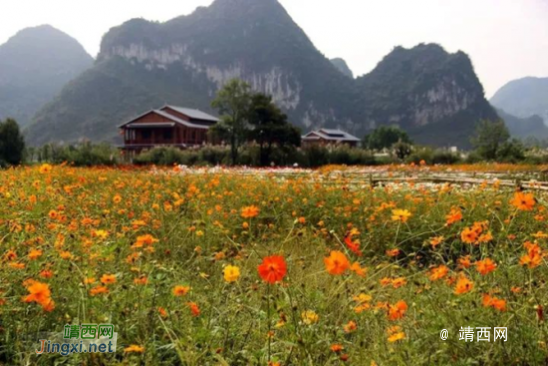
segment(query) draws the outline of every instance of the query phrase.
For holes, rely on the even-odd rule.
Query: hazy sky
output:
[[[305,31],[320,51],[330,58],[343,57],[355,74],[360,75],[368,72],[396,45],[411,47],[422,42],[435,42],[441,44],[449,51],[463,50],[469,54],[489,97],[501,86],[508,81],[525,76],[548,76],[548,0],[280,0],[293,18]],[[141,17],[152,20],[164,21],[179,15],[191,13],[197,6],[208,6],[213,0],[96,0],[92,1],[58,0],[0,0],[0,43],[4,42],[20,29],[41,24],[49,24],[69,34],[81,42],[91,55],[96,56],[102,35],[112,27],[132,18]]]

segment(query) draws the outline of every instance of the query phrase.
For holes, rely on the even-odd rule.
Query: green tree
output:
[[[503,120],[500,120],[495,122],[487,120],[481,120],[476,127],[476,136],[471,139],[473,145],[477,154],[484,159],[489,160],[496,160],[499,154],[499,151],[504,144],[510,139],[510,134]]]
[[[398,127],[396,126],[381,126],[372,131],[370,134],[365,136],[363,140],[363,147],[373,150],[381,150],[386,148],[390,148],[396,143],[400,141],[404,143],[411,144],[412,142],[407,133]]]
[[[392,145],[394,152],[394,153],[398,159],[403,160],[407,158],[412,152],[412,145],[406,142],[402,142],[401,140]]]
[[[251,98],[251,102],[248,116],[248,120],[251,127],[250,136],[253,139],[259,144],[260,164],[263,166],[270,164],[272,151],[275,144],[282,149],[286,146],[300,146],[301,138],[301,134],[300,130],[288,122],[288,117],[272,102],[272,97],[261,93],[256,93]]]
[[[0,120],[0,164],[17,165],[21,163],[23,159],[25,148],[25,142],[18,125],[16,121],[12,119],[8,119],[2,123]]]
[[[249,129],[248,124],[248,113],[251,100],[250,85],[243,81],[238,79],[232,79],[225,84],[223,88],[219,90],[216,97],[212,103],[212,107],[218,110],[222,120],[212,130],[212,135],[229,140],[231,148],[232,165],[237,165],[239,147],[244,143]]]

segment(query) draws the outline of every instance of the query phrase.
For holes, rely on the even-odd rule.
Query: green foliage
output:
[[[242,80],[236,79],[232,79],[225,84],[218,92],[216,97],[212,102],[212,107],[218,110],[221,117],[220,123],[213,127],[214,134],[229,141],[231,148],[232,165],[236,165],[238,157],[238,148],[245,142],[247,130],[248,117],[251,100],[250,85]]]
[[[462,159],[458,153],[453,153],[449,151],[441,149],[433,149],[429,147],[415,147],[412,153],[406,158],[406,162],[411,163],[420,164],[421,160],[425,162],[429,165],[438,164],[445,164],[449,165],[459,163]]]
[[[512,163],[517,163],[525,159],[525,148],[523,144],[520,140],[515,139],[511,139],[511,140],[504,142],[500,147],[497,152],[497,161],[501,162]]]
[[[4,122],[0,121],[0,165],[17,165],[21,163],[24,156],[25,142],[18,125],[16,121],[12,119],[8,119]]]
[[[46,144],[39,148],[31,148],[27,149],[27,155],[29,162],[35,161],[52,163],[56,164],[67,163],[74,166],[107,166],[116,165],[120,163],[119,157],[120,153],[117,149],[106,143],[100,144],[94,144],[88,141],[83,143],[70,145]]]
[[[252,94],[248,115],[248,119],[251,129],[249,133],[250,138],[254,140],[259,144],[260,150],[260,164],[263,166],[270,165],[272,152],[275,144],[279,146],[283,149],[286,146],[300,146],[301,140],[301,131],[288,122],[288,118],[272,101],[272,97],[261,93]]]
[[[390,148],[396,143],[400,141],[410,144],[411,141],[407,133],[398,127],[396,126],[381,126],[372,131],[372,132],[364,137],[363,142],[363,147],[373,150],[380,150]]]
[[[496,160],[502,160],[523,159],[524,149],[522,144],[514,140],[509,142],[510,136],[508,129],[502,120],[494,122],[486,120],[483,120],[478,123],[476,130],[476,136],[472,140],[476,152],[482,159],[491,161]]]
[[[327,147],[318,145],[311,145],[301,149],[286,145],[282,146],[277,145],[272,148],[271,155],[271,163],[275,166],[292,166],[296,164],[304,168],[314,168],[329,164],[346,165],[376,165],[380,163],[369,151],[352,148],[344,145]],[[192,150],[182,150],[170,147],[158,147],[142,153],[135,158],[134,163],[140,165],[156,165],[171,166],[177,164],[189,166],[206,166],[227,165],[231,163],[231,151],[229,146],[207,146],[200,149]],[[256,144],[247,144],[239,148],[237,165],[261,167],[260,146]],[[385,163],[392,163],[392,161],[385,161]]]
[[[400,140],[393,145],[392,148],[396,157],[401,160],[405,160],[412,152],[413,150],[413,146],[409,143],[404,142]]]

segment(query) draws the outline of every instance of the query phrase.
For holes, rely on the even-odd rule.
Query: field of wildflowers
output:
[[[521,191],[488,178],[481,184],[464,186],[457,184],[387,183],[379,187],[355,180],[361,173],[332,175],[333,169],[297,173],[215,171],[85,168],[43,165],[6,170],[0,173],[0,363],[18,365],[80,364],[95,365],[295,365],[546,364],[548,335],[543,311],[548,303],[547,278],[548,203],[542,190]],[[76,354],[66,357],[55,354],[34,355],[24,339],[37,332],[60,332],[66,324],[113,323],[119,335],[116,354]],[[479,341],[474,330],[473,340],[459,339],[461,327],[507,327],[507,340]],[[385,175],[444,172],[442,168],[408,167],[385,169]],[[523,173],[521,169],[501,166],[476,170],[505,172],[506,176]],[[451,167],[460,172],[474,172],[473,167]],[[448,330],[447,340],[439,339],[442,329]]]

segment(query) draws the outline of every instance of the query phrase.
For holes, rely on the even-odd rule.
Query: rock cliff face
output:
[[[421,45],[410,50],[397,48],[381,62],[373,72],[357,79],[346,76],[317,50],[302,30],[294,22],[277,0],[216,0],[210,7],[197,9],[193,14],[177,18],[165,23],[153,23],[138,18],[113,29],[104,37],[97,61],[93,68],[65,88],[56,100],[38,113],[27,133],[31,143],[38,144],[53,140],[68,141],[83,137],[99,140],[111,140],[117,133],[115,126],[122,120],[165,102],[203,109],[211,112],[209,105],[217,90],[228,80],[236,77],[246,80],[255,89],[272,95],[275,102],[287,112],[292,122],[305,130],[322,127],[341,128],[360,136],[380,124],[397,124],[420,137],[422,130],[438,124],[449,124],[458,129],[461,123],[454,120],[461,115],[466,117],[465,134],[469,133],[468,124],[473,125],[479,118],[497,117],[483,97],[483,90],[466,55],[461,53],[450,55],[437,45]],[[452,131],[439,130],[447,137],[427,141],[431,143],[465,145],[469,142],[467,136],[451,141]],[[96,89],[108,85],[108,89]]]
[[[93,60],[78,42],[66,34],[50,26],[41,26],[33,28],[28,28],[19,32],[0,47],[0,120],[10,117],[16,119],[19,124],[23,126],[27,124],[38,109],[51,100],[69,80],[77,76],[85,69],[92,65]]]

